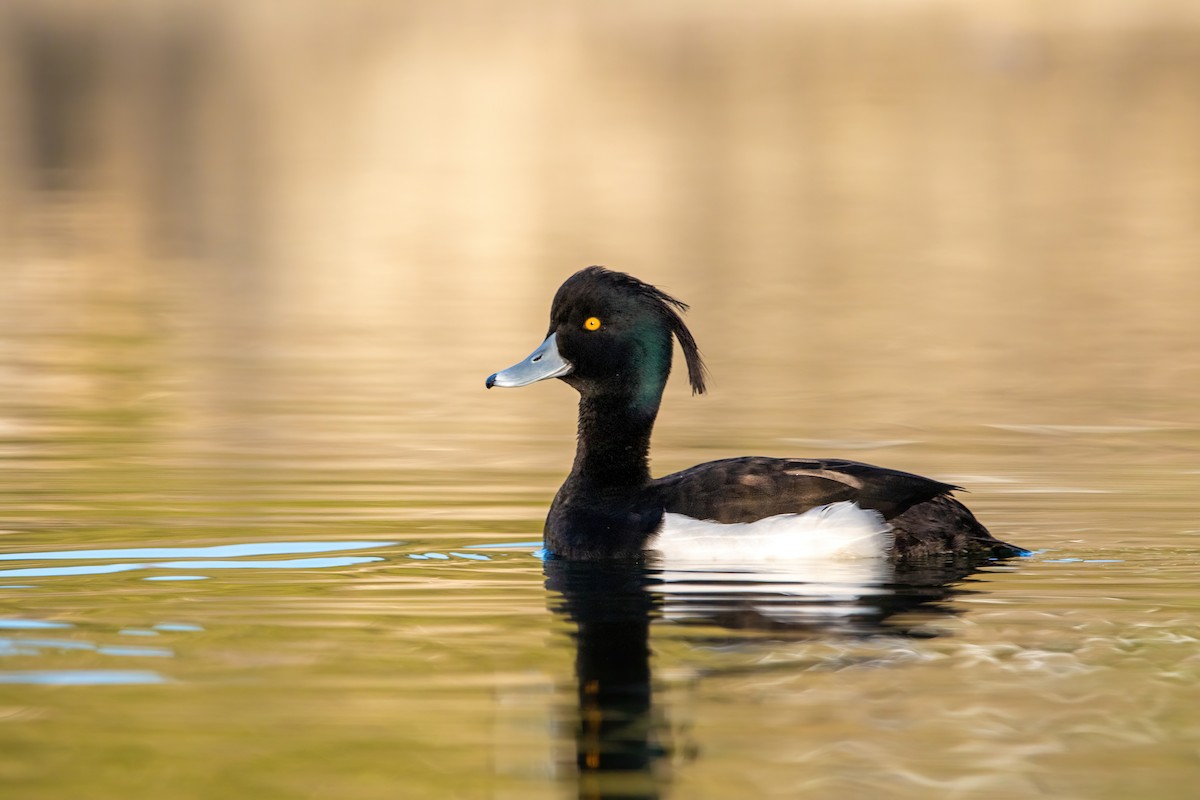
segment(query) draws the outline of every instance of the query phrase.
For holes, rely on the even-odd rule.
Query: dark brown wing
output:
[[[913,506],[953,491],[958,487],[913,474],[851,461],[831,459],[787,459],[763,457],[742,457],[709,462],[652,481],[651,488],[666,511],[724,523],[749,522],[783,513],[801,513],[816,507],[840,501],[854,501],[861,507],[876,510],[887,520],[900,515]]]

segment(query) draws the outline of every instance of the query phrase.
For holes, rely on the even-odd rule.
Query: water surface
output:
[[[313,6],[279,31],[235,3],[179,18],[8,15],[0,117],[13,158],[1,162],[0,435],[0,783],[11,797],[447,797],[1190,798],[1200,777],[1200,353],[1200,169],[1194,19],[1167,2],[1130,16],[1021,15],[986,2],[959,12],[924,3],[887,17],[795,11],[775,18],[665,6],[462,19],[427,10],[410,17],[366,3],[335,23]],[[669,386],[654,443],[655,473],[738,454],[854,457],[967,485],[966,501],[1000,537],[1034,552],[1003,564],[926,564],[898,574],[621,565],[577,568],[537,558],[543,515],[572,458],[574,395],[560,383],[485,393],[483,377],[523,357],[542,338],[551,293],[568,273],[593,261],[636,273],[693,304],[688,319],[713,371],[711,394],[693,399],[679,380]]]

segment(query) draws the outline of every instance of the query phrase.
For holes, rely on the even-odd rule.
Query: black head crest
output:
[[[600,266],[591,266],[577,272],[568,282],[578,279],[600,282],[637,295],[652,306],[674,336],[683,351],[687,367],[689,382],[694,394],[703,394],[706,390],[707,371],[696,341],[679,314],[688,310],[688,305],[654,286],[627,274],[610,270]]]

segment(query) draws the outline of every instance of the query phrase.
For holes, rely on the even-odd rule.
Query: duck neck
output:
[[[650,404],[643,397],[618,394],[583,395],[580,400],[577,450],[570,478],[598,489],[635,489],[646,485],[650,480],[648,455],[651,435],[661,397],[661,389]]]

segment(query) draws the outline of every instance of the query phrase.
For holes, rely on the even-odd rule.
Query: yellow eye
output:
[[[584,323],[584,327],[586,330],[593,331],[598,330],[601,326],[601,322],[599,318],[595,317],[588,317]]]

